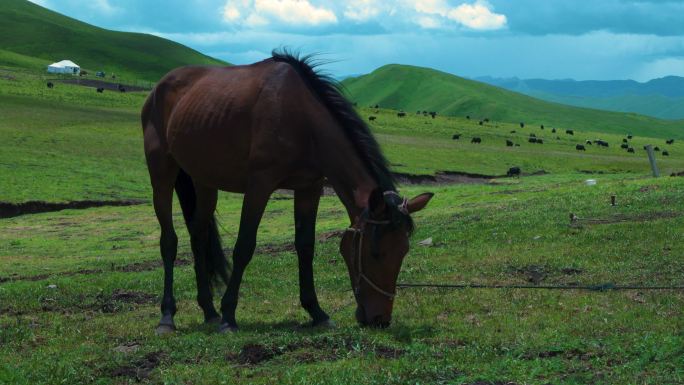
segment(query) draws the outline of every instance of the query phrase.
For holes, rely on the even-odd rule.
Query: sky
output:
[[[331,74],[339,77],[368,73],[385,64],[395,63],[429,67],[465,77],[479,76],[590,80],[632,79],[642,81],[671,75],[684,76],[684,1],[652,0],[374,0],[89,0],[30,0],[35,3],[74,18],[108,29],[149,33],[179,42],[206,54],[236,64],[247,64],[269,57],[272,48],[287,47],[306,53],[320,53],[322,59],[332,62],[324,67]]]

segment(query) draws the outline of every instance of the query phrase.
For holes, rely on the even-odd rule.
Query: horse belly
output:
[[[249,159],[249,150],[251,143],[248,124],[238,119],[221,120],[210,114],[193,113],[189,111],[184,114],[182,118],[173,120],[169,126],[169,147],[171,154],[182,169],[192,177],[194,181],[205,186],[231,192],[245,192]]]

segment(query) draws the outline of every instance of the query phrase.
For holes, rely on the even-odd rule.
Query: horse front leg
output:
[[[295,234],[295,246],[298,257],[299,276],[300,302],[303,308],[308,312],[312,319],[310,326],[333,326],[329,316],[320,307],[315,290],[313,271],[313,262],[315,242],[315,228],[317,212],[322,191],[322,183],[318,183],[306,189],[295,190],[294,199]]]
[[[219,332],[228,332],[237,331],[237,323],[235,317],[235,312],[238,302],[238,294],[244,271],[251,260],[255,249],[257,231],[269,198],[275,187],[271,188],[271,184],[252,179],[249,185],[243,199],[239,231],[233,252],[233,269],[224,295],[221,302],[222,320],[219,328]]]

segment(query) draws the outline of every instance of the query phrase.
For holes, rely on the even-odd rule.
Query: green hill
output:
[[[147,34],[111,31],[93,26],[46,9],[25,0],[2,0],[0,11],[0,65],[20,66],[35,69],[45,68],[50,63],[64,59],[72,60],[85,69],[93,71],[101,70],[130,78],[156,81],[168,71],[176,67],[189,64],[212,64],[221,65],[226,63],[202,54],[178,43]]]
[[[410,113],[419,110],[435,111],[442,115],[461,116],[469,115],[475,119],[488,118],[495,121],[516,122],[524,122],[529,125],[566,128],[622,134],[631,134],[655,137],[684,137],[684,121],[667,121],[631,113],[623,113],[575,107],[544,101],[500,88],[427,68],[394,64],[384,66],[367,75],[346,79],[343,83],[352,99],[362,106],[379,105],[384,108],[403,109]]]

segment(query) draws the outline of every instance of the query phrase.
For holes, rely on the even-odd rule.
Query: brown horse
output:
[[[385,159],[367,126],[340,92],[336,82],[316,72],[310,56],[300,58],[289,53],[274,52],[272,58],[251,65],[227,67],[186,67],[173,70],[160,81],[147,99],[142,111],[145,152],[153,190],[154,209],[161,227],[160,248],[164,266],[164,288],[158,334],[173,331],[176,308],[173,292],[173,269],[177,246],[171,211],[174,188],[179,199],[191,240],[198,293],[197,299],[207,322],[220,322],[220,332],[237,330],[235,311],[243,273],[255,250],[257,229],[269,197],[275,189],[294,189],[295,244],[299,262],[300,301],[312,318],[311,326],[329,324],[329,317],[319,306],[314,287],[312,263],[314,252],[316,214],[325,177],[347,210],[352,225],[342,238],[340,249],[347,265],[357,303],[356,319],[363,325],[387,326],[390,322],[397,278],[402,261],[409,248],[409,238],[413,225],[409,214],[424,208],[433,195],[427,192],[408,201],[398,195]],[[229,275],[214,217],[218,189],[244,194],[239,230],[233,253],[232,271]],[[222,318],[215,310],[212,299],[212,277],[221,277],[227,286],[221,302]]]

